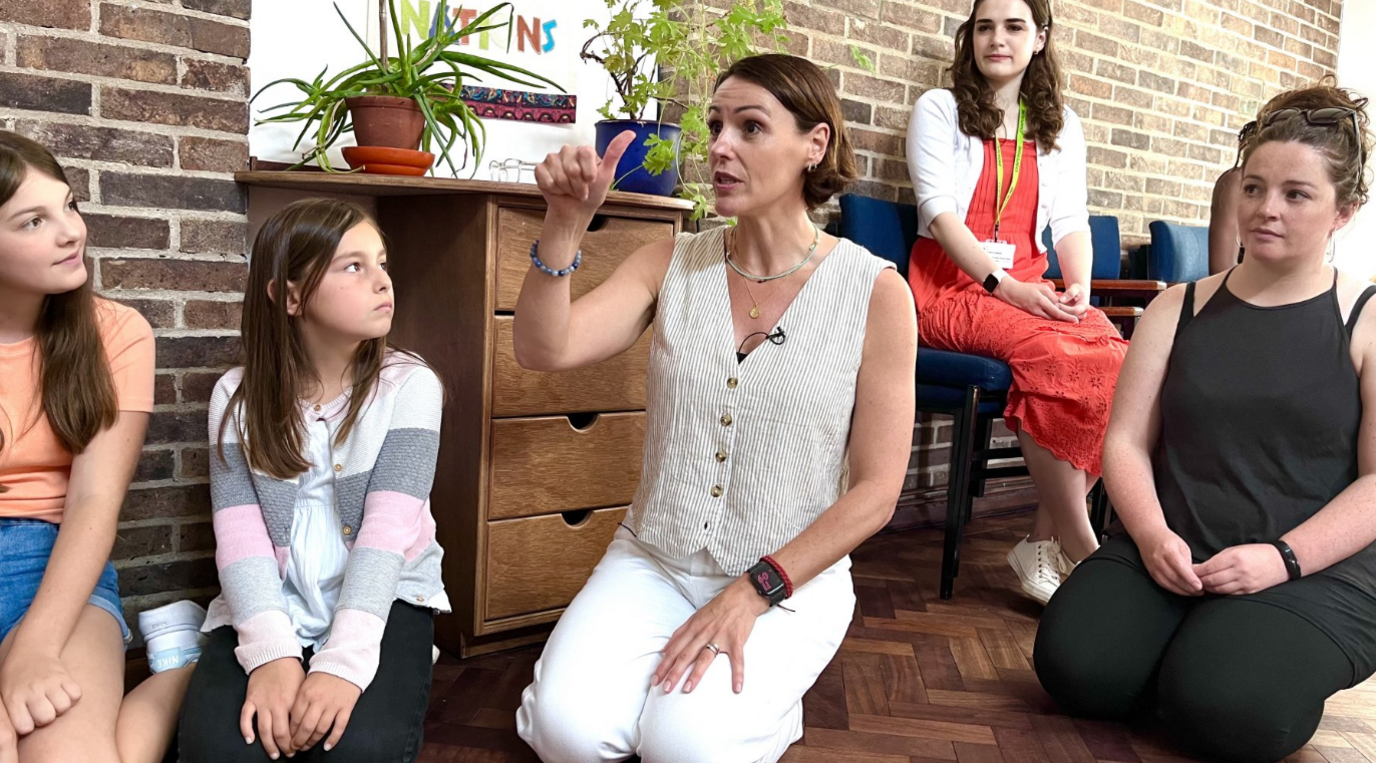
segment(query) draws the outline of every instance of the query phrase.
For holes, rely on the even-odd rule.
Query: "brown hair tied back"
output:
[[[1046,31],[1045,47],[1033,55],[1021,83],[1020,94],[1026,105],[1027,133],[1045,151],[1056,149],[1057,139],[1064,124],[1064,103],[1061,89],[1062,75],[1054,42],[1053,23],[1049,0],[1023,0],[1032,11],[1034,32]],[[973,37],[979,9],[984,0],[976,0],[968,18],[957,30],[953,63],[947,70],[953,79],[951,90],[957,101],[960,130],[967,135],[985,140],[993,139],[1004,115],[995,102],[994,91],[978,68]]]
[[[1369,185],[1366,175],[1366,162],[1373,148],[1373,139],[1366,107],[1369,100],[1348,89],[1335,86],[1331,77],[1308,87],[1284,92],[1270,100],[1259,112],[1257,131],[1242,146],[1242,165],[1245,171],[1247,162],[1259,146],[1272,142],[1295,142],[1309,146],[1319,152],[1326,160],[1330,179],[1335,187],[1335,199],[1338,206],[1354,203],[1364,205],[1369,199]],[[1309,113],[1322,109],[1346,109],[1356,116],[1339,119],[1330,124],[1314,124],[1302,114],[1280,119],[1274,118],[1287,108]]]
[[[768,90],[793,116],[800,132],[805,132],[824,122],[830,129],[830,139],[822,161],[806,174],[803,191],[805,201],[809,210],[820,206],[845,189],[858,175],[854,153],[850,143],[840,102],[833,85],[816,65],[806,59],[786,54],[763,54],[740,59],[717,77],[714,89],[731,77],[736,77]]]

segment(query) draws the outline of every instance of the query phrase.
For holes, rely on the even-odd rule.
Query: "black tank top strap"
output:
[[[1367,287],[1359,296],[1353,307],[1346,324],[1346,332],[1350,340],[1353,331],[1363,308],[1367,302],[1376,292],[1376,283]]]
[[[1194,302],[1196,282],[1189,282],[1186,286],[1183,302],[1175,334],[1175,338],[1178,340],[1181,334],[1194,316]]]

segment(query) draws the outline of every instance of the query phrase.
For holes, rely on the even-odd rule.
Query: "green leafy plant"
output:
[[[652,118],[664,122],[667,114],[677,114],[682,133],[677,152],[673,141],[650,135],[643,167],[656,176],[682,162],[679,196],[695,203],[694,219],[704,216],[709,207],[711,183],[706,171],[709,136],[706,121],[706,110],[716,76],[738,59],[760,52],[779,49],[787,38],[782,34],[786,21],[781,0],[741,0],[720,12],[697,0],[605,0],[613,15],[605,25],[589,19],[583,25],[596,33],[582,46],[581,59],[597,62],[607,71],[616,89],[616,98],[598,110],[604,118],[642,120],[653,105],[660,107]]]
[[[314,146],[293,169],[314,160],[323,170],[334,171],[326,152],[344,133],[353,131],[352,118],[344,100],[358,96],[379,95],[411,98],[418,104],[425,122],[421,143],[422,151],[436,148],[453,174],[458,172],[450,153],[457,142],[463,142],[463,166],[471,149],[476,161],[486,140],[485,126],[461,95],[461,87],[467,82],[481,81],[482,73],[525,86],[563,88],[547,78],[510,64],[453,49],[465,37],[506,28],[510,46],[513,5],[503,1],[460,28],[446,13],[447,2],[437,2],[429,38],[415,45],[399,21],[395,0],[387,0],[396,56],[379,55],[372,50],[336,5],[337,13],[368,59],[325,80],[326,69],[310,81],[297,78],[282,78],[266,85],[254,95],[253,101],[270,88],[282,84],[293,84],[303,96],[298,100],[266,108],[263,112],[288,111],[262,120],[258,124],[305,122],[292,148],[298,150],[304,138],[314,132]],[[507,10],[507,21],[494,21],[494,15]]]

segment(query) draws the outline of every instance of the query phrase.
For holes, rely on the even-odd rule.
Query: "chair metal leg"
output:
[[[988,451],[991,446],[993,417],[980,417],[976,414],[977,419],[975,449],[976,452]],[[984,497],[988,479],[980,478],[972,485],[971,492],[972,497]],[[986,455],[980,459],[979,467],[987,466],[988,459]]]
[[[953,423],[952,448],[949,467],[945,534],[940,589],[940,599],[950,599],[953,593],[954,578],[958,575],[960,543],[972,500],[969,484],[978,416],[979,390],[973,386],[967,388],[964,406],[957,414]]]

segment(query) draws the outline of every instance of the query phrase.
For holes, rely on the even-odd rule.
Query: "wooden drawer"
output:
[[[611,508],[601,510],[570,513],[569,518],[578,522],[574,525],[568,525],[564,514],[507,520],[488,523],[484,618],[492,620],[552,610],[566,606],[581,588],[604,553],[625,513],[626,508]]]
[[[579,298],[607,279],[622,261],[642,246],[657,240],[674,236],[674,225],[670,222],[624,218],[599,215],[581,243],[583,259],[578,271],[571,278],[570,287],[573,300]],[[524,278],[531,264],[529,254],[531,245],[539,236],[544,220],[544,211],[514,208],[503,208],[498,211],[497,237],[496,309],[500,311],[514,310]]]
[[[492,420],[488,520],[552,514],[567,510],[627,505],[631,501],[639,481],[647,416],[642,412],[596,414],[579,430],[567,416]]]
[[[644,410],[646,398],[646,371],[651,333],[648,329],[633,347],[622,354],[596,365],[572,371],[545,373],[523,369],[516,363],[512,341],[513,316],[495,316],[495,346],[494,351],[492,417],[507,417],[611,411]]]

